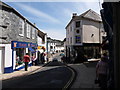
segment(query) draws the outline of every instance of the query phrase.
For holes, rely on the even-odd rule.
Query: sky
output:
[[[99,0],[91,2],[34,2],[35,1],[33,0],[33,2],[6,2],[6,3],[15,9],[26,18],[32,23],[35,23],[38,28],[45,33],[47,33],[48,37],[50,37],[54,39],[62,40],[64,39],[66,35],[66,31],[65,28],[67,24],[68,24],[72,17],[72,13],[77,13],[77,15],[79,15],[85,12],[90,9],[91,9],[98,13],[99,15],[100,13],[100,11],[102,2],[98,2]]]

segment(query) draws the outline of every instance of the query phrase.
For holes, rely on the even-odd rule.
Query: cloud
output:
[[[98,2],[98,0],[1,0],[5,2],[5,1],[8,2]],[[118,0],[104,0],[107,1],[114,1],[112,2],[116,1],[115,2]]]
[[[59,23],[61,22],[57,19],[53,17],[52,17],[49,15],[41,11],[29,6],[19,3],[15,4],[20,7],[20,8],[29,13],[30,13],[38,18],[40,18],[44,19],[48,21],[50,21],[54,23]]]
[[[48,37],[50,37],[54,39],[63,40],[66,36],[65,37],[66,33],[65,35],[65,28],[63,32],[63,29],[43,29],[45,30],[41,29],[39,29],[45,32],[47,32]]]
[[[87,10],[92,9],[93,10],[99,14],[100,14],[100,8],[102,7],[99,7],[99,2],[78,2],[80,3],[76,2],[74,4],[74,8],[76,8],[76,12],[77,11],[79,15],[87,11]]]

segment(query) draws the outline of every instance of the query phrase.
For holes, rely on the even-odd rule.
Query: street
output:
[[[28,75],[20,77],[10,79],[6,80],[5,79],[2,83],[3,88],[2,86],[3,90],[5,88],[64,88],[64,87],[67,83],[71,77],[72,75],[72,71],[62,63],[58,61],[51,61],[48,65]],[[55,57],[60,59],[60,57],[58,56]]]

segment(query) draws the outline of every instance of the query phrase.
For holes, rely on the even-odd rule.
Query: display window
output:
[[[23,60],[25,49],[23,48],[16,48],[16,67],[22,64],[23,64]]]

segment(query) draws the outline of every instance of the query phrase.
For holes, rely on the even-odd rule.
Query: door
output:
[[[4,47],[0,47],[0,74],[3,74],[4,72],[4,66],[5,66],[4,64],[5,60],[4,62],[5,58],[5,48]]]

